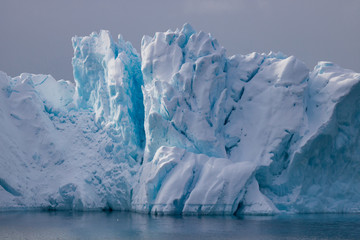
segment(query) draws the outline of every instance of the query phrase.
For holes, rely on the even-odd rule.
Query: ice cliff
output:
[[[0,73],[0,209],[60,209],[89,210],[100,209],[129,210],[158,214],[257,214],[327,212],[360,212],[360,107],[360,74],[344,69],[330,62],[321,62],[311,71],[297,58],[279,53],[238,55],[227,57],[225,49],[209,34],[197,32],[186,23],[181,30],[157,33],[152,37],[144,36],[141,45],[141,58],[134,48],[120,36],[115,43],[108,32],[93,33],[88,37],[73,37],[74,56],[73,63],[75,84],[64,80],[58,81],[47,75],[23,74],[12,79],[4,73]]]

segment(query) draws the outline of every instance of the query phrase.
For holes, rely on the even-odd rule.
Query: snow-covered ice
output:
[[[300,59],[280,53],[255,53],[227,57],[226,51],[211,34],[196,31],[186,23],[182,29],[157,33],[152,37],[143,36],[140,56],[129,42],[125,42],[121,36],[115,42],[108,31],[73,38],[74,56],[73,61],[74,83],[62,80],[57,81],[48,75],[22,74],[14,79],[0,71],[0,209],[58,209],[91,210],[102,209],[129,210],[157,214],[262,214],[318,212],[360,212],[360,147],[360,74],[328,62],[319,62],[311,72]]]

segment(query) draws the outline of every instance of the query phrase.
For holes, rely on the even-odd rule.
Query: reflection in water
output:
[[[265,216],[246,216],[238,218],[234,217],[190,216],[154,216],[123,212],[88,212],[84,213],[78,212],[0,212],[0,239],[168,239],[172,240],[183,239],[360,239],[360,215],[345,215],[335,214],[317,215]]]

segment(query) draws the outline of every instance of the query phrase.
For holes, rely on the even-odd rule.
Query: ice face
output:
[[[303,63],[292,56],[288,57],[281,53],[238,55],[227,58],[224,51],[210,35],[186,30],[190,27],[186,26],[181,30],[155,34],[154,38],[144,37],[142,47],[144,83],[146,145],[145,159],[150,162],[143,165],[132,203],[136,211],[156,213],[209,214],[269,214],[281,212],[344,212],[359,211],[355,203],[359,200],[356,187],[347,200],[341,199],[346,195],[345,182],[355,185],[357,178],[340,176],[342,171],[348,176],[356,175],[356,158],[343,156],[344,152],[352,152],[351,156],[356,156],[357,133],[356,120],[349,119],[356,113],[355,108],[344,107],[343,98],[353,91],[355,98],[360,74],[341,69],[333,63],[320,62],[311,73]],[[330,122],[333,129],[330,136],[324,132]],[[341,120],[337,117],[333,120],[337,109],[341,109]],[[357,106],[356,99],[352,99],[351,106]],[[326,182],[331,182],[331,188],[326,188]],[[347,150],[338,150],[336,144]],[[343,130],[349,125],[352,129]],[[316,136],[326,135],[325,139]],[[234,170],[236,174],[232,175],[230,170]]]
[[[183,33],[190,27],[185,25],[183,29],[174,32],[156,33],[154,38],[144,37],[142,48],[142,68],[144,75],[145,122],[146,140],[145,159],[150,162],[153,156],[162,155],[161,146],[168,146],[184,149],[191,157],[186,158],[182,157],[180,162],[186,162],[181,169],[189,167],[188,177],[183,177],[187,174],[171,168],[171,174],[167,173],[155,191],[147,189],[153,187],[153,176],[147,181],[143,178],[139,188],[145,188],[142,193],[136,194],[132,205],[139,211],[180,213],[194,212],[208,214],[253,211],[271,213],[279,211],[260,191],[257,181],[250,173],[254,173],[257,166],[266,166],[271,163],[274,152],[303,125],[304,113],[303,97],[309,72],[305,64],[293,57],[288,57],[280,53],[260,54],[254,53],[244,56],[239,55],[227,58],[224,50],[211,35],[202,32],[196,33],[192,30],[190,36]],[[201,173],[207,172],[205,161],[225,164],[217,166],[212,174],[214,183],[206,177],[207,188],[203,182]],[[151,168],[155,175],[164,175],[162,168],[150,163],[151,167],[143,166],[145,175]],[[248,185],[254,188],[251,195],[262,196],[257,198],[247,196],[244,192]],[[233,175],[225,169],[236,169],[236,177],[226,181],[223,176]],[[227,187],[234,182],[240,183],[237,190],[231,194]],[[206,196],[208,195],[215,199],[202,201],[199,197],[195,198],[191,196]],[[197,158],[205,159],[199,164],[192,161]],[[218,173],[222,176],[220,181],[215,177]],[[207,190],[213,183],[217,188]],[[175,195],[170,194],[169,189],[174,189]],[[171,180],[174,175],[180,179]]]
[[[1,88],[0,92],[1,108],[0,112],[1,124],[0,149],[3,153],[0,158],[0,200],[1,209],[30,209],[34,208],[51,209],[72,209],[76,210],[99,209],[130,209],[130,184],[138,166],[137,162],[130,156],[120,162],[113,138],[109,134],[108,128],[102,128],[94,121],[95,115],[92,109],[78,109],[73,100],[75,89],[72,83],[64,81],[56,81],[50,76],[42,75],[24,74],[12,79],[2,72],[0,78]]]
[[[132,203],[134,210],[141,212],[150,212],[155,214],[232,214],[237,211],[238,206],[245,193],[245,187],[256,166],[250,162],[233,163],[229,159],[223,158],[208,157],[207,155],[193,153],[174,147],[160,147],[151,162],[147,162],[143,165],[140,180],[136,189]]]
[[[94,33],[87,37],[73,39],[75,57],[73,58],[75,86],[70,82],[54,80],[51,76],[27,74],[11,79],[4,74],[1,75],[2,119],[2,126],[1,150],[6,153],[1,156],[1,208],[39,208],[84,210],[89,209],[130,209],[131,183],[143,158],[144,134],[143,123],[144,119],[143,100],[141,91],[142,79],[140,60],[135,50],[120,37],[118,43],[113,42],[108,32],[103,31],[98,34]]]
[[[256,173],[262,192],[269,197],[279,210],[287,212],[359,212],[360,209],[358,205],[360,198],[358,182],[359,178],[359,154],[358,150],[359,138],[359,113],[358,104],[360,100],[359,93],[360,87],[359,83],[360,75],[348,70],[340,70],[339,66],[332,63],[320,62],[310,74],[305,96],[305,105],[306,119],[298,142],[289,141],[288,147],[283,149],[283,154],[274,155],[273,161],[268,168],[260,168]]]
[[[130,156],[137,161],[141,161],[142,157],[142,151],[145,139],[144,129],[143,125],[144,117],[143,97],[141,91],[141,86],[143,82],[140,66],[141,61],[135,50],[130,43],[124,41],[120,34],[116,44],[112,39],[108,31],[102,31],[98,34],[93,32],[90,36],[84,37],[73,37],[74,56],[73,60],[74,78],[76,85],[75,100],[79,108],[94,110],[96,124],[102,128],[106,128],[110,137],[113,139],[113,148],[121,154],[117,157],[125,161]]]
[[[279,53],[238,55],[227,57],[225,50],[210,34],[196,31],[186,23],[183,28],[143,37],[141,49],[142,60],[134,48],[120,37],[115,43],[108,32],[93,33],[89,36],[73,38],[74,55],[73,62],[75,85],[66,81],[57,81],[47,75],[23,74],[13,79],[0,72],[0,204],[0,210],[18,208],[74,209],[79,210],[102,209],[129,210],[155,214],[259,214],[321,212],[360,212],[359,167],[359,129],[360,75],[328,62],[320,62],[311,72],[299,59]]]
[[[178,30],[174,32],[156,33],[152,39],[146,36],[142,42],[142,68],[145,83],[143,88],[145,108],[146,149],[145,154],[145,160],[150,161],[159,147],[164,146],[176,146],[195,153],[201,153],[211,156],[224,157],[225,153],[221,131],[224,106],[226,94],[225,85],[226,75],[224,71],[226,61],[225,50],[208,34],[202,32],[196,33],[189,25],[185,25],[182,30]]]

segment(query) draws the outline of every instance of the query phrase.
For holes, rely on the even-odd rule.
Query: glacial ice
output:
[[[113,41],[109,32],[103,30],[85,37],[73,37],[74,56],[73,61],[74,83],[62,80],[57,81],[49,75],[22,74],[14,79],[0,71],[0,211],[17,209],[128,210],[156,214],[262,214],[328,212],[360,212],[359,162],[360,110],[360,74],[328,62],[319,62],[311,72],[301,60],[280,53],[237,55],[228,57],[224,49],[211,34],[196,31],[186,23],[183,28],[142,37],[141,58],[134,48],[120,36],[117,42]]]
[[[95,32],[89,37],[80,38],[74,37],[73,42],[75,55],[73,61],[75,86],[71,82],[54,80],[51,76],[27,74],[11,79],[3,73],[1,77],[1,125],[1,149],[3,153],[1,157],[0,183],[1,209],[32,208],[88,210],[86,209],[107,209],[124,210],[130,208],[131,184],[143,155],[144,136],[143,121],[144,115],[141,92],[142,78],[140,70],[140,59],[131,45],[120,38],[118,43],[113,42],[108,32],[102,31],[98,36]]]
[[[113,141],[111,148],[116,150],[115,157],[125,159],[130,157],[137,161],[141,161],[145,135],[143,125],[144,118],[143,97],[141,93],[141,87],[143,84],[143,80],[140,67],[141,61],[136,51],[129,42],[125,42],[121,36],[118,37],[118,43],[115,43],[112,39],[109,32],[103,30],[99,34],[93,33],[89,36],[85,37],[73,37],[74,56],[73,60],[74,78],[76,84],[75,101],[78,107],[86,109],[89,108],[93,110],[95,114],[95,123],[100,127],[105,127]],[[123,152],[120,157],[118,152]]]

